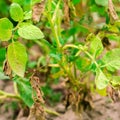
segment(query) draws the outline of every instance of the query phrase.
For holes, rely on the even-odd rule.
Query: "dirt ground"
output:
[[[49,108],[55,110],[59,113],[60,113],[60,116],[49,116],[48,115],[47,120],[120,120],[120,101],[115,103],[114,103],[109,99],[111,98],[106,97],[102,97],[98,95],[97,95],[95,96],[94,97],[94,102],[93,109],[91,110],[87,110],[81,113],[76,113],[70,108],[67,109],[69,110],[65,110],[65,107],[60,103],[57,105],[53,107],[55,108]],[[4,105],[4,103],[0,102],[0,120],[27,120],[28,114],[24,114],[22,110],[14,108],[11,105],[11,103],[8,99],[7,102],[6,101]],[[9,92],[13,92],[13,87],[12,82],[8,81],[9,82],[0,80],[0,89],[4,89],[4,91]]]

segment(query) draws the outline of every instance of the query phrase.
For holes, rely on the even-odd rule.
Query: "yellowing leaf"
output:
[[[108,85],[109,81],[109,80],[102,71],[103,70],[97,69],[96,74],[95,83],[97,88],[99,89],[103,89]]]
[[[12,43],[8,46],[7,57],[9,64],[14,73],[18,75],[19,76],[23,77],[24,76],[25,68],[27,60],[27,55],[25,47],[20,43],[18,42],[14,42]]]

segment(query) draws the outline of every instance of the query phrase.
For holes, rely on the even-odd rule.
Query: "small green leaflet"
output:
[[[32,40],[38,39],[42,39],[44,36],[40,29],[37,27],[31,24],[25,24],[18,29],[18,33],[22,38]]]
[[[31,107],[32,106],[34,102],[32,98],[32,88],[30,84],[29,79],[22,78],[18,77],[16,77],[15,79],[14,77],[14,82],[18,83],[17,84],[18,91],[20,95],[21,98],[27,106]]]
[[[13,25],[9,19],[7,18],[3,18],[1,19],[0,20],[0,40],[4,41],[8,41],[11,37],[12,35],[12,31]]]
[[[108,6],[108,0],[95,0],[96,4],[102,6]]]
[[[103,50],[103,46],[101,40],[98,36],[93,37],[93,40],[91,42],[90,47],[90,51],[94,58],[95,58],[101,54]]]
[[[22,21],[23,19],[23,11],[21,7],[18,3],[12,3],[12,5],[10,7],[10,14],[11,18],[15,21]]]
[[[27,55],[26,50],[24,46],[25,45],[20,44],[22,43],[16,42],[11,43],[8,47],[7,54],[7,58],[11,68],[15,74],[17,74],[19,76],[24,77],[24,75],[27,59]]]
[[[105,67],[110,71],[112,71],[120,69],[120,48],[116,48],[106,53],[105,56],[103,56],[102,60],[104,64],[103,66]]]
[[[99,89],[103,89],[108,85],[109,81],[109,80],[102,71],[101,69],[97,69],[96,72],[95,83],[97,88]]]

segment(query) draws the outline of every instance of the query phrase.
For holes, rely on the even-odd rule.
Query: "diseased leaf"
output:
[[[29,80],[24,78],[24,79],[19,78],[15,78],[15,82],[17,83],[18,93],[19,91],[20,96],[27,106],[31,107],[33,105],[32,92],[32,88],[30,84]]]
[[[114,49],[106,53],[105,56],[103,56],[102,60],[104,64],[105,67],[110,71],[114,71],[120,69],[120,49],[119,48],[115,48],[117,49]]]
[[[18,3],[12,3],[12,5],[10,7],[10,14],[11,18],[15,21],[19,21],[23,20],[23,11],[21,7]]]
[[[31,40],[40,39],[44,37],[44,36],[40,29],[37,27],[33,25],[29,24],[25,24],[18,29],[18,34],[23,38]]]
[[[96,4],[102,6],[108,6],[108,0],[95,0]]]
[[[10,66],[13,71],[14,72],[19,76],[23,77],[24,76],[25,68],[27,60],[27,55],[25,47],[20,43],[18,42],[14,42],[12,43],[8,46],[7,57],[8,61]]]
[[[12,31],[13,25],[9,19],[7,18],[3,18],[1,19],[0,20],[0,40],[4,41],[8,41],[11,37],[12,35]]]
[[[103,89],[108,85],[109,81],[109,80],[102,71],[103,70],[97,69],[96,72],[95,83],[97,88],[99,89]]]
[[[91,53],[94,57],[95,58],[99,56],[102,52],[103,50],[103,46],[101,40],[98,36],[95,36],[91,42],[90,47],[90,51]]]

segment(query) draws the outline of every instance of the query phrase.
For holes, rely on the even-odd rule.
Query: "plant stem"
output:
[[[52,32],[56,41],[57,47],[60,52],[61,44],[59,40],[59,37],[58,36],[56,27],[58,27],[54,25],[56,24],[53,23],[50,11],[51,11],[51,5],[52,1],[50,0],[48,0],[49,4],[48,2],[48,15],[47,13],[48,20],[50,24]],[[58,2],[58,4],[59,4],[59,3]]]
[[[4,96],[4,98],[12,98],[20,100],[22,99],[17,95],[10,93],[5,92],[1,90],[0,91],[0,95]],[[3,98],[1,97],[0,97],[1,99]]]
[[[58,116],[61,115],[55,111],[45,108],[44,107],[45,112],[50,113],[48,114],[52,114]]]
[[[75,45],[71,44],[69,44],[65,45],[62,49],[64,50],[68,48],[74,48],[79,49],[79,47]]]
[[[13,82],[14,87],[14,91],[17,96],[18,93],[17,86],[16,82]]]
[[[90,53],[86,51],[83,52],[87,55],[88,55],[89,58],[93,61],[97,68],[99,68],[99,67],[96,61]]]

